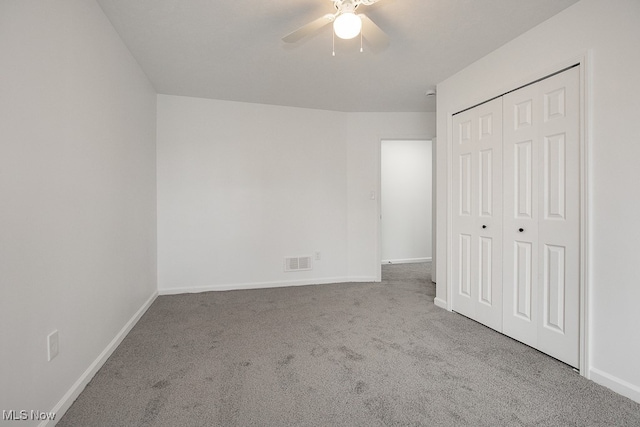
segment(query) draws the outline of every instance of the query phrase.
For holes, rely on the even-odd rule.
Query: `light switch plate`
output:
[[[54,331],[50,333],[47,337],[48,357],[48,361],[50,361],[58,355],[59,351],[59,337],[58,330],[54,330]]]

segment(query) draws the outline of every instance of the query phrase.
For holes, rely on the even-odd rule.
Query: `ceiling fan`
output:
[[[305,37],[306,37],[319,30],[329,23],[333,23],[334,34],[340,38],[345,39],[351,39],[359,35],[365,38],[374,50],[381,50],[389,44],[388,37],[369,17],[362,13],[355,13],[360,6],[369,6],[381,0],[330,0],[334,6],[337,12],[327,14],[310,22],[282,38],[285,43],[294,43]]]

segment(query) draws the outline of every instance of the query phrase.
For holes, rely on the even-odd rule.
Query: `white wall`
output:
[[[389,262],[393,263],[426,261],[431,259],[432,243],[432,160],[431,140],[393,140],[383,140],[381,144],[381,190],[380,194],[381,210],[381,241],[382,263]]]
[[[637,307],[640,296],[637,243],[640,239],[640,224],[637,220],[640,202],[635,184],[640,181],[640,169],[637,165],[640,154],[636,124],[640,113],[640,80],[637,76],[640,68],[640,3],[636,0],[583,0],[461,71],[438,85],[437,196],[437,263],[437,300],[441,305],[446,303],[447,146],[449,139],[447,120],[450,114],[545,75],[570,59],[583,55],[588,49],[590,57],[589,80],[590,130],[588,143],[590,152],[589,215],[590,249],[588,282],[590,293],[590,377],[640,402],[640,340],[638,336],[640,313]]]
[[[382,139],[432,139],[435,135],[435,113],[349,113],[347,117],[348,140],[347,145],[348,193],[348,265],[349,277],[355,280],[379,280],[381,255],[379,244],[380,233],[379,208],[379,199],[371,200],[371,191],[378,192],[380,188],[380,143]]]
[[[159,290],[164,293],[278,285],[284,283],[302,283],[347,280],[346,126],[341,113],[316,110],[160,95],[158,99],[158,232]],[[313,255],[317,251],[321,252],[321,260],[314,262],[313,271],[283,273],[284,256]]]
[[[370,191],[378,191],[380,137],[428,137],[432,135],[435,116],[418,113],[345,113],[162,95],[158,95],[158,244],[159,288],[161,293],[187,292],[371,279],[376,277],[380,259],[376,247],[378,231],[377,200],[369,200]],[[315,261],[313,271],[283,273],[284,256],[312,255],[321,251],[321,261]]]
[[[93,363],[156,290],[155,217],[155,91],[94,0],[43,1],[5,0],[0,3],[0,228],[0,409],[58,411],[58,419],[82,388]],[[60,353],[53,361],[47,362],[46,336],[55,329],[59,331]]]

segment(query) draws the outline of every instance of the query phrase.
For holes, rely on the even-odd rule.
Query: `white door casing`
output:
[[[452,304],[453,310],[497,330],[502,331],[502,271],[501,266],[502,248],[502,99],[497,99],[453,116],[453,151],[452,186],[453,190],[452,255]]]
[[[504,200],[503,333],[534,347],[576,368],[579,362],[580,176],[579,130],[580,116],[579,67],[575,67],[504,96]]]

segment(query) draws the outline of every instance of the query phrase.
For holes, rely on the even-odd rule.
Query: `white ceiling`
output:
[[[360,8],[386,32],[390,39],[389,48],[377,53],[372,52],[365,43],[364,53],[359,53],[359,38],[348,41],[336,39],[336,56],[332,57],[332,32],[330,24],[314,36],[292,45],[280,41],[283,36],[316,18],[334,11],[331,0],[97,0],[159,93],[217,99],[340,111],[379,112],[435,111],[435,101],[424,95],[426,90],[478,59],[569,6],[578,0],[382,0],[374,5]]]

